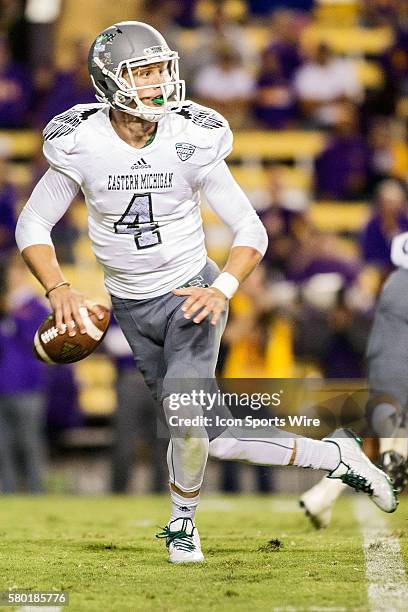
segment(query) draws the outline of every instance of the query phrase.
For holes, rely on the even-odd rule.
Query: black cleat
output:
[[[397,494],[401,494],[408,483],[408,460],[395,451],[391,450],[380,455],[379,460],[379,466],[389,477],[392,482],[394,489]]]

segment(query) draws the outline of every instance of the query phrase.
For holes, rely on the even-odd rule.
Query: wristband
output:
[[[66,286],[70,287],[71,285],[70,283],[66,281],[63,281],[59,283],[47,290],[45,294],[45,297],[48,298],[50,293],[54,290],[62,286]]]
[[[231,274],[227,272],[222,272],[215,280],[210,287],[214,287],[221,291],[228,299],[231,299],[237,290],[239,286],[239,282],[236,277]]]

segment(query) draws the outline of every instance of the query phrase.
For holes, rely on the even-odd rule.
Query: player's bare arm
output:
[[[226,308],[228,300],[228,296],[217,287],[212,286],[207,288],[193,287],[172,290],[174,294],[180,296],[188,296],[182,307],[186,319],[193,318],[194,323],[199,323],[207,317],[211,315],[211,324],[216,325],[222,313]],[[257,250],[251,247],[237,246],[232,248],[226,265],[222,271],[232,276],[240,283],[249,275],[258,264],[262,258],[262,254]]]

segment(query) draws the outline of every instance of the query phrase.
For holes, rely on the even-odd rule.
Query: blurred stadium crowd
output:
[[[186,81],[188,96],[225,114],[235,133],[235,148],[228,161],[233,173],[257,209],[271,238],[265,260],[232,300],[229,323],[224,336],[219,365],[221,377],[295,377],[312,376],[351,380],[365,377],[364,352],[379,289],[392,268],[390,260],[391,237],[408,229],[407,187],[408,173],[408,3],[395,0],[123,0],[118,8],[93,0],[84,3],[76,0],[0,0],[0,470],[2,491],[13,492],[21,486],[34,493],[44,490],[44,456],[52,456],[54,466],[74,450],[113,449],[111,490],[118,492],[131,488],[134,453],[149,466],[149,489],[161,490],[165,480],[163,455],[166,441],[156,440],[154,410],[119,329],[113,325],[105,341],[103,351],[72,367],[44,367],[31,356],[32,336],[48,309],[37,286],[33,285],[15,252],[14,229],[17,215],[47,164],[41,154],[41,130],[53,116],[76,104],[95,101],[87,71],[87,51],[96,33],[114,21],[134,19],[148,22],[162,32],[171,46],[180,52],[182,76]],[[79,200],[54,229],[53,239],[67,278],[90,297],[106,302],[101,278],[86,239],[86,210]],[[231,237],[204,202],[203,211],[209,255],[222,265]],[[235,470],[225,466],[222,478],[227,489],[237,487]],[[259,490],[269,489],[269,474],[257,470]],[[22,468],[26,478],[22,485],[18,478]]]

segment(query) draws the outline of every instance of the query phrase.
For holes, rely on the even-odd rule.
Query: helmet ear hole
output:
[[[99,80],[97,81],[99,85],[106,89],[107,89],[107,84],[105,80]]]

